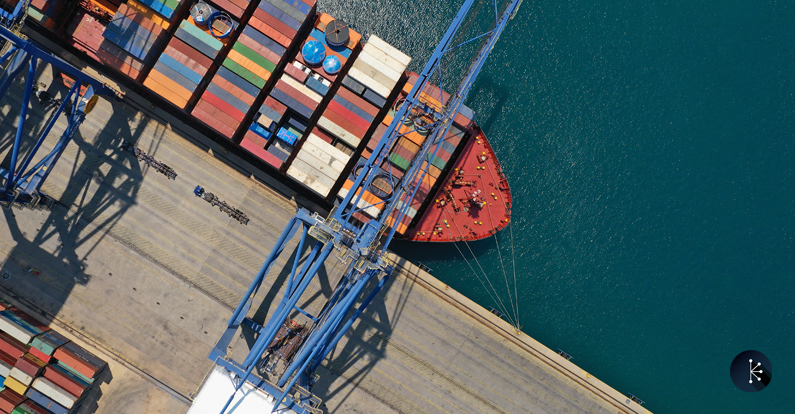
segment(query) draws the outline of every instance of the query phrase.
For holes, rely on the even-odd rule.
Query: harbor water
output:
[[[513,225],[497,237],[465,246],[392,243],[393,250],[430,267],[434,276],[487,308],[504,303],[508,318],[518,319],[523,331],[551,348],[561,348],[573,356],[573,362],[621,392],[638,395],[654,413],[795,413],[795,357],[791,354],[795,336],[795,128],[795,4],[786,2],[720,1],[554,1],[525,2],[501,38],[468,99],[503,166],[513,190]],[[415,59],[409,68],[419,72],[461,2],[457,1],[427,2],[388,0],[379,2],[322,0],[317,5],[362,32],[377,34]],[[739,391],[728,374],[734,356],[750,348],[764,353],[773,363],[772,383],[756,394]],[[495,298],[477,279],[481,264],[498,294]]]

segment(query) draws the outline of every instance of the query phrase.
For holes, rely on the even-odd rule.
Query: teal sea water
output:
[[[795,3],[780,1],[647,1],[544,1],[526,2],[501,38],[467,103],[479,113],[478,120],[492,142],[510,181],[514,197],[513,230],[518,287],[519,316],[523,331],[551,348],[562,348],[575,357],[572,361],[623,393],[633,393],[646,401],[646,407],[656,413],[795,413],[795,94]],[[411,68],[419,71],[461,2],[388,0],[376,2],[320,0],[320,9],[343,19],[361,31],[377,34],[415,58]],[[486,307],[495,305],[453,246],[394,243],[393,249],[432,268],[434,276]],[[728,375],[733,357],[747,349],[762,351],[774,364],[771,385],[757,394],[738,391]],[[475,254],[507,298],[494,239],[472,244]],[[510,279],[510,234],[504,231],[499,238]]]

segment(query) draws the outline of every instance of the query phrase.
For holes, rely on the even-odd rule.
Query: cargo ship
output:
[[[207,130],[254,158],[261,168],[288,178],[331,206],[346,195],[357,175],[359,166],[373,155],[373,151],[392,120],[392,116],[419,77],[406,69],[412,59],[374,34],[367,38],[327,13],[318,12],[314,0],[30,0],[27,25],[52,39],[59,39],[72,53],[91,59],[135,90],[149,92],[157,104],[193,124],[201,123]],[[474,121],[475,113],[465,106],[458,112],[447,136],[424,161],[415,157],[428,134],[422,128],[425,113],[439,112],[450,96],[429,83],[421,93],[423,109],[413,115],[379,167],[384,174],[365,191],[355,218],[363,223],[377,217],[394,184],[415,161],[428,173],[410,186],[417,187],[407,213],[400,221],[389,219],[399,237],[410,241],[447,242],[482,239],[495,234],[510,222],[511,190],[486,136]],[[13,8],[15,0],[2,5]]]

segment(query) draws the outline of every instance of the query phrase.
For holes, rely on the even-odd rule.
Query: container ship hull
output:
[[[209,0],[197,2],[181,0],[32,0],[27,21],[35,30],[53,38],[64,39],[72,51],[92,59],[136,90],[147,89],[161,105],[192,123],[200,122],[207,130],[257,159],[263,169],[285,176],[331,205],[346,195],[356,177],[357,167],[372,156],[372,151],[390,124],[394,111],[419,77],[406,69],[412,59],[374,35],[364,42],[361,35],[326,13],[317,13],[315,0]],[[415,158],[426,137],[403,125],[407,133],[400,138],[378,166],[385,175],[399,179],[412,163],[421,162],[425,175],[413,184],[418,189],[399,223],[396,215],[389,220],[399,238],[415,241],[449,242],[487,238],[506,226],[510,220],[511,194],[497,158],[469,108],[462,107],[445,139],[424,161]],[[363,194],[361,208],[353,217],[363,222],[379,217],[389,186],[382,180]],[[440,111],[449,95],[428,84],[419,96],[425,107]]]

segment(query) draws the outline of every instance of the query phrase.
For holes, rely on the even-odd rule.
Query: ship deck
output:
[[[510,221],[512,199],[508,183],[502,171],[497,157],[482,131],[477,130],[476,135],[466,143],[452,170],[439,188],[417,224],[405,234],[405,238],[415,241],[440,242],[470,241],[486,238],[507,226]]]
[[[99,388],[102,394],[92,409],[94,413],[174,413],[187,411],[192,396],[214,365],[206,357],[223,330],[232,310],[298,205],[310,206],[304,199],[178,120],[121,87],[128,96],[122,103],[100,100],[50,175],[44,189],[64,203],[51,211],[3,210],[6,219],[0,227],[0,257],[9,278],[0,278],[0,297],[40,315],[60,329],[82,337],[99,354],[112,361],[111,378]],[[314,389],[329,412],[468,413],[647,413],[645,409],[527,336],[402,259],[395,258],[399,265],[394,277],[319,370],[320,380]],[[18,81],[1,101],[0,156],[7,153],[21,100],[21,87]],[[278,301],[284,262],[277,262],[276,270],[259,291],[252,316],[263,318]],[[197,183],[246,213],[252,220],[245,227],[192,194]],[[118,149],[123,139],[133,143],[177,171],[176,181],[170,180]],[[305,307],[319,306],[340,269],[330,260]],[[33,103],[28,125],[42,126],[44,109]],[[50,84],[51,68],[41,67],[39,81]],[[86,64],[64,56],[82,68]],[[53,133],[64,130],[59,121]]]

